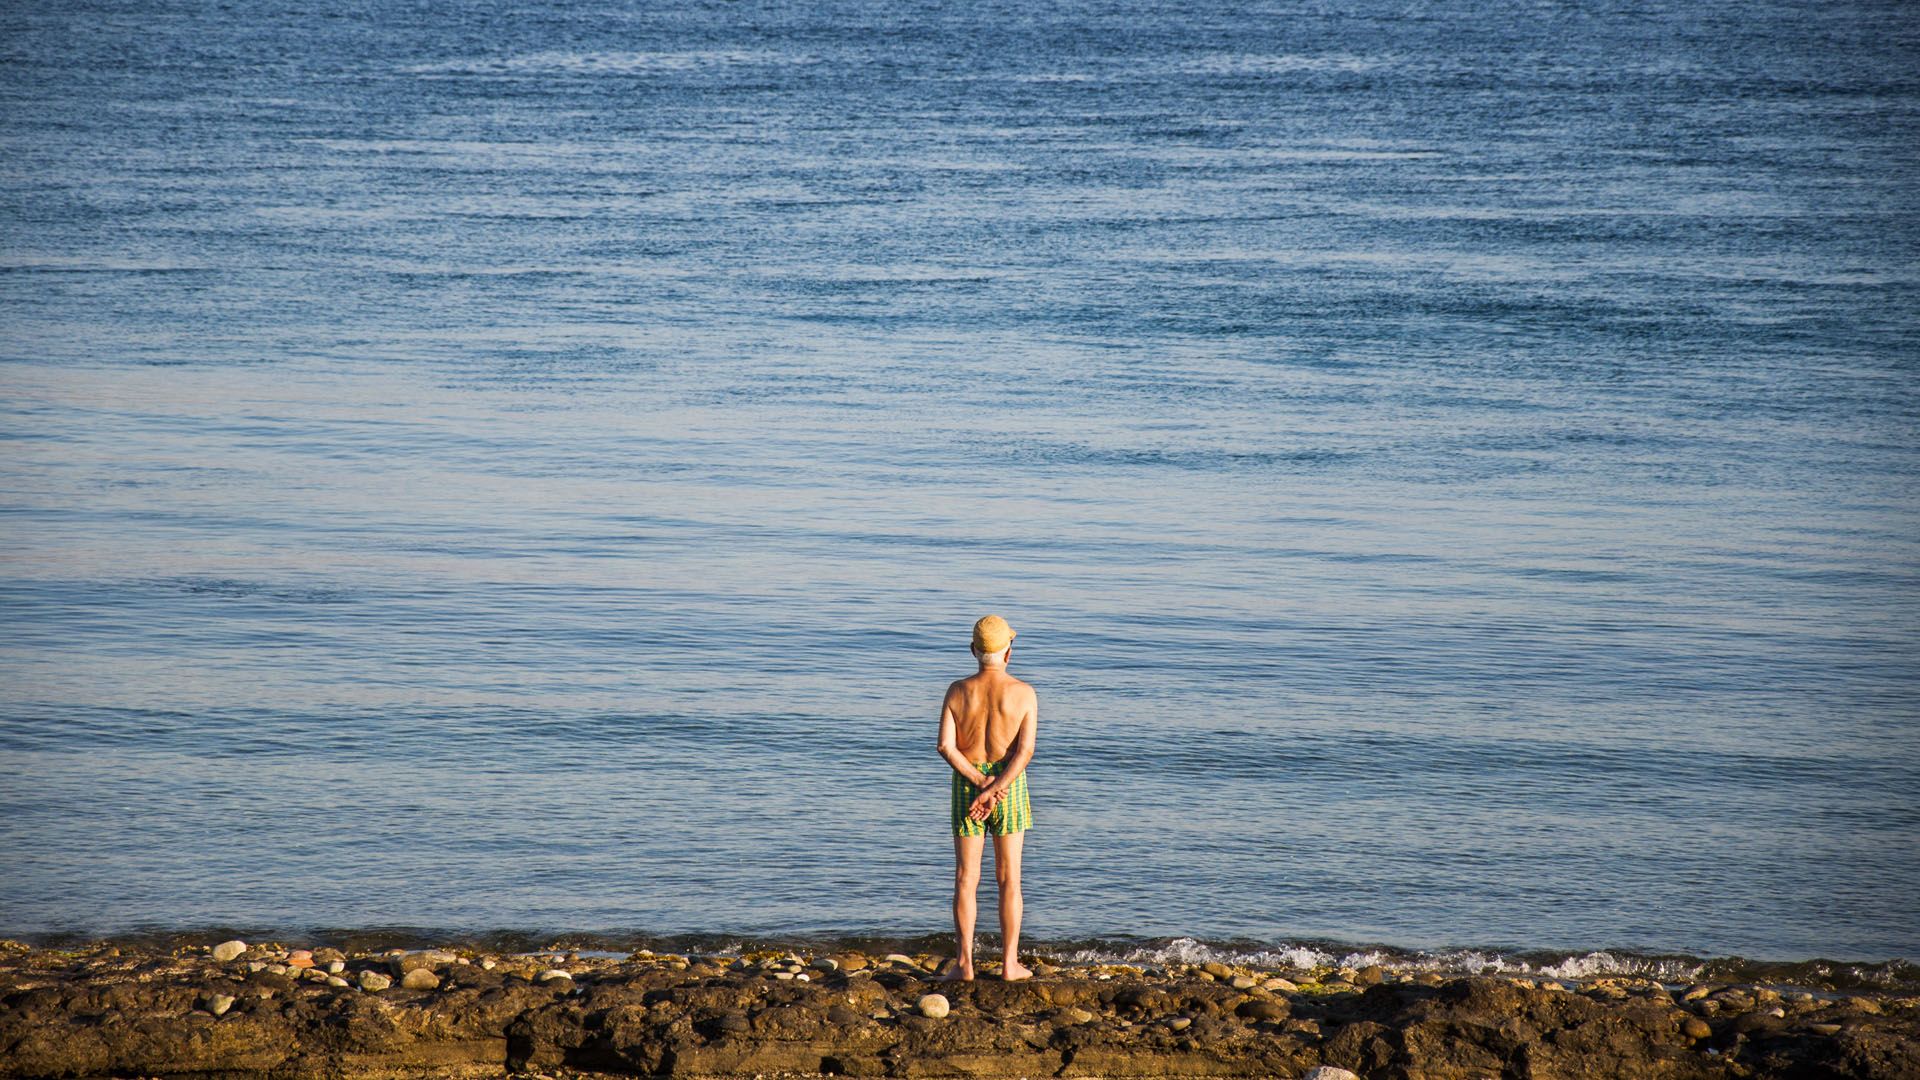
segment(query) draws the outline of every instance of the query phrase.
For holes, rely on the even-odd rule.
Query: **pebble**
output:
[[[1829,1036],[1838,1034],[1842,1029],[1842,1025],[1835,1023],[1817,1023],[1808,1025],[1808,1030],[1818,1035]]]
[[[1314,1068],[1302,1075],[1301,1080],[1360,1080],[1357,1074],[1345,1069],[1331,1066],[1321,1065]]]
[[[1682,997],[1682,1002],[1692,1002],[1706,997],[1713,992],[1710,986],[1696,984],[1687,989]]]
[[[389,988],[392,984],[391,978],[385,974],[369,970],[361,971],[358,982],[361,989],[368,992],[378,992]]]
[[[350,985],[346,979],[340,977],[336,974],[327,976],[325,982],[330,986],[340,988],[344,988]]]
[[[248,947],[245,942],[237,939],[215,945],[211,950],[214,960],[221,963],[225,963],[236,959],[246,952]]]
[[[1376,964],[1359,969],[1353,976],[1352,981],[1358,986],[1370,986],[1380,984],[1384,979],[1384,970],[1382,966]]]
[[[793,979],[798,982],[810,982],[810,976],[806,973],[802,972],[793,974]]]
[[[346,966],[344,961],[340,960],[334,960],[326,963],[325,967],[325,971],[330,974],[337,975],[344,971]]]
[[[235,1002],[235,998],[231,995],[219,994],[213,994],[206,999],[205,1006],[206,1010],[215,1016],[220,1016],[229,1011]]]
[[[1075,1007],[1066,1010],[1066,1018],[1074,1024],[1079,1025],[1090,1023],[1096,1018],[1092,1012],[1081,1008]]]
[[[1278,976],[1266,980],[1261,984],[1263,989],[1273,992],[1293,992],[1298,990],[1298,985],[1289,980]]]
[[[288,958],[288,966],[297,969],[313,968],[315,964],[312,952],[307,950],[294,950]]]
[[[1711,1027],[1703,1020],[1697,1017],[1690,1017],[1682,1025],[1682,1033],[1690,1039],[1697,1040],[1708,1038],[1712,1033]]]
[[[821,958],[813,961],[812,967],[822,971],[830,973],[839,970],[839,963],[835,960],[831,958]]]
[[[795,973],[784,970],[773,972],[773,976],[776,980],[783,981],[793,981],[796,977]]]
[[[893,953],[883,957],[883,962],[907,966],[908,967],[917,968],[918,966],[911,958],[899,953]]]
[[[265,965],[264,970],[269,973],[276,975],[286,975],[289,970],[287,965],[275,963]]]
[[[1234,989],[1241,990],[1247,990],[1257,985],[1257,981],[1253,978],[1249,976],[1241,975],[1232,978],[1230,984]]]
[[[553,968],[541,971],[536,978],[536,982],[545,983],[563,980],[571,982],[573,977],[571,973],[564,969]]]
[[[1192,1019],[1184,1016],[1179,1016],[1171,1018],[1167,1023],[1170,1029],[1176,1031],[1186,1030],[1192,1023]]]
[[[917,1002],[917,1009],[923,1015],[933,1019],[940,1019],[949,1015],[951,1008],[949,1001],[945,996],[937,993],[923,995]]]
[[[402,979],[402,986],[407,989],[420,990],[430,990],[437,989],[440,985],[440,978],[435,972],[426,968],[416,968],[406,973]]]
[[[1202,971],[1216,979],[1223,980],[1231,978],[1233,974],[1232,970],[1225,964],[1217,961],[1211,961],[1202,964]]]

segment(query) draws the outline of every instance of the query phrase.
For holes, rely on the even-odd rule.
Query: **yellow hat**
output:
[[[989,615],[977,621],[974,626],[972,640],[973,648],[983,653],[997,653],[1008,647],[1015,636],[1015,632],[1004,619],[997,615]]]

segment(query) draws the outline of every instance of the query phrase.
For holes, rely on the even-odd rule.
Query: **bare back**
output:
[[[969,762],[979,763],[1003,760],[1036,709],[1036,694],[1029,684],[1006,673],[1003,668],[991,668],[957,681],[948,688],[943,708],[953,720],[958,748]]]

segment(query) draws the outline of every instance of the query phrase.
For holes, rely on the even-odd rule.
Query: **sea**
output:
[[[1060,958],[1240,958],[1680,977],[1756,964],[1920,986],[1920,22],[1906,2],[1131,0],[581,0],[67,0],[0,11],[0,934],[33,940],[220,934],[747,947],[752,941],[947,941],[952,853],[936,719],[944,687],[971,672],[970,624],[998,612],[1018,631],[1010,665],[1041,701],[1025,862],[1026,941]],[[999,935],[990,887],[982,892],[982,948]]]

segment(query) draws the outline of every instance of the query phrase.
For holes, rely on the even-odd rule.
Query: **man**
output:
[[[1029,978],[1032,972],[1017,960],[1018,938],[1023,908],[1020,881],[1020,864],[1024,834],[1032,823],[1025,772],[1033,754],[1037,721],[1037,696],[1030,685],[1006,673],[1014,632],[1002,617],[991,615],[979,620],[973,628],[972,651],[980,667],[976,675],[954,682],[946,692],[940,719],[938,752],[952,767],[950,818],[955,840],[955,892],[953,908],[958,944],[956,962],[944,979],[967,982],[974,979],[973,942],[977,890],[985,835],[993,835],[1004,951],[1002,975],[1008,982]]]

